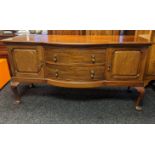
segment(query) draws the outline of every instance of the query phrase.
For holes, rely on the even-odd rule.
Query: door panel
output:
[[[32,46],[13,46],[15,47],[11,47],[9,51],[9,54],[12,66],[13,75],[19,77],[43,77],[43,60],[44,58],[43,53],[43,49],[42,47]]]
[[[20,72],[24,72],[22,73],[26,72],[33,73],[37,73],[39,68],[37,67],[39,67],[38,64],[39,63],[38,60],[37,50],[29,49],[14,49],[13,56],[17,71]]]
[[[140,51],[115,51],[113,54],[112,71],[112,75],[121,76],[134,76],[138,74],[138,70],[140,61],[141,55]]]
[[[144,71],[145,67],[146,57],[146,49],[132,48],[112,48],[108,50],[108,56],[107,73],[107,79],[112,80],[142,80],[143,78]]]

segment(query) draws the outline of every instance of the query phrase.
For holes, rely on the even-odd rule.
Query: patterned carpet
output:
[[[30,124],[34,123],[35,124],[41,123],[42,124],[66,124],[70,123],[79,124],[98,124],[107,123],[105,124],[114,123],[120,123],[118,124],[127,123],[131,124],[144,123],[155,123],[155,91],[151,88],[146,88],[146,91],[143,103],[144,104],[142,112],[137,112],[134,108],[134,101],[137,96],[137,92],[133,88],[130,93],[127,92],[127,88],[116,88],[108,87],[96,89],[68,89],[60,88],[44,85],[38,85],[34,88],[29,89],[28,87],[24,85],[19,88],[22,95],[22,104],[18,105],[14,105],[14,100],[13,95],[8,83],[0,92],[0,123],[24,124],[22,123]]]

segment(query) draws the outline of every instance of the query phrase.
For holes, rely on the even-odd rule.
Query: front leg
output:
[[[141,111],[142,109],[142,107],[141,102],[144,96],[145,90],[145,88],[143,87],[135,87],[135,88],[139,94],[137,98],[135,103],[135,107],[137,111]]]
[[[16,102],[16,104],[19,104],[21,101],[20,96],[18,91],[18,87],[20,83],[18,82],[11,82],[10,86],[11,84],[11,88],[14,94]]]

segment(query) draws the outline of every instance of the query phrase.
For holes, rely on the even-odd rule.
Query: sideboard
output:
[[[21,99],[18,90],[18,85],[22,83],[27,83],[31,84],[38,83],[44,83],[55,86],[70,88],[91,88],[107,86],[117,86],[134,87],[138,92],[138,96],[135,102],[135,110],[142,110],[141,102],[144,95],[145,77],[145,73],[147,69],[148,50],[151,44],[151,42],[145,38],[141,37],[136,37],[132,35],[127,36],[115,35],[90,36],[70,35],[27,35],[25,36],[19,36],[3,40],[7,47],[9,52],[9,60],[11,65],[12,77],[11,87],[15,95],[16,103],[20,103]]]

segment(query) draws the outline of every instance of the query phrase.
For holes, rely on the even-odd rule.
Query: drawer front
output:
[[[48,61],[56,64],[57,63],[89,63],[93,64],[98,63],[105,63],[106,56],[105,53],[106,50],[102,48],[93,49],[85,48],[62,48],[56,47],[58,48],[53,48],[49,47],[51,48],[46,48],[45,58],[47,62]]]
[[[104,78],[104,74],[105,66],[103,65],[78,65],[80,66],[72,65],[64,65],[46,64],[46,77],[50,79],[50,78],[52,79],[72,81],[77,81],[75,82],[82,81],[94,81],[103,80]]]

